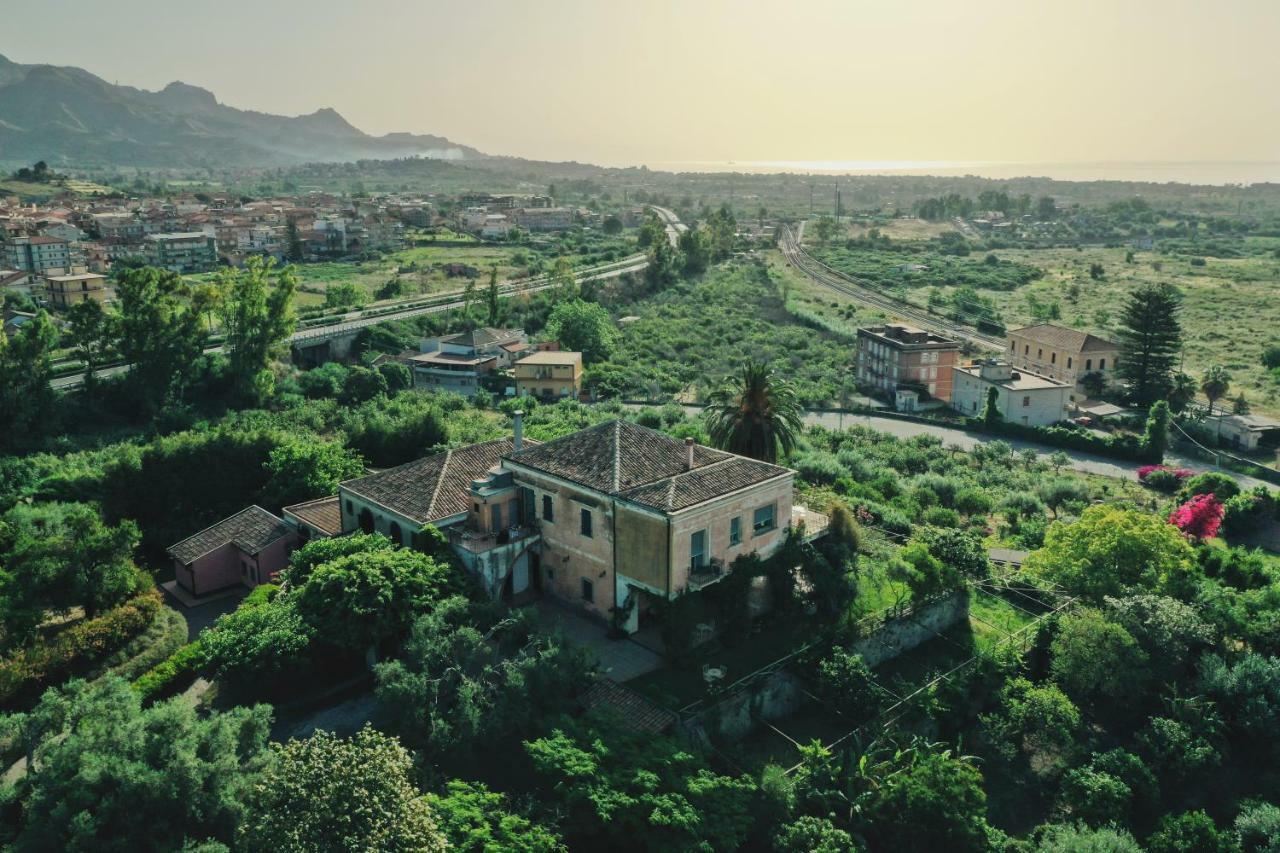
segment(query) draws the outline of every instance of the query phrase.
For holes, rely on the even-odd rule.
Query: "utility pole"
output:
[[[811,218],[814,212],[814,187],[811,183],[810,188],[810,216]]]

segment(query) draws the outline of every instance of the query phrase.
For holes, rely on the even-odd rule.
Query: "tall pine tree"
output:
[[[1138,405],[1147,406],[1166,397],[1172,387],[1172,378],[1182,339],[1178,316],[1182,296],[1175,287],[1166,283],[1142,285],[1129,296],[1123,309],[1119,334],[1121,355],[1117,368],[1118,374],[1128,382],[1132,398]]]

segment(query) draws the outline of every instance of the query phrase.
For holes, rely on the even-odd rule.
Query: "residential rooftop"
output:
[[[291,529],[281,519],[257,505],[253,505],[171,546],[168,550],[169,554],[184,564],[193,562],[227,544],[232,544],[249,555],[257,554],[273,542],[289,534]]]
[[[556,351],[548,350],[536,352],[518,360],[516,364],[527,365],[535,365],[539,364],[558,365],[581,363],[583,353],[571,351]]]
[[[1074,352],[1097,351],[1112,351],[1118,349],[1118,344],[1087,332],[1050,323],[1041,323],[1007,331],[1009,336],[1018,335],[1031,338],[1052,348]]]

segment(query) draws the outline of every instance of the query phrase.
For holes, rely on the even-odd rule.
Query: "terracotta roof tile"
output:
[[[341,533],[341,515],[338,495],[334,495],[314,500],[284,507],[282,511],[293,516],[330,536],[335,536]]]
[[[657,509],[673,511],[788,473],[786,468],[749,459],[700,445],[694,445],[693,467],[686,471],[686,445],[678,439],[624,420],[613,420],[507,456],[511,461],[582,485],[602,493],[616,496]]]
[[[249,554],[256,554],[268,545],[292,531],[281,519],[255,504],[171,546],[168,550],[169,554],[183,563],[189,563],[229,543]]]
[[[1050,347],[1073,352],[1098,351],[1109,351],[1118,349],[1118,344],[1088,333],[1076,329],[1045,323],[1009,330],[1010,335],[1021,335],[1042,343]]]
[[[582,694],[580,701],[585,709],[607,708],[617,714],[623,723],[634,730],[644,732],[661,733],[673,726],[677,720],[676,714],[653,703],[641,695],[610,679],[600,679]]]
[[[410,462],[403,465],[342,483],[342,489],[372,501],[419,524],[427,524],[468,511],[469,505],[469,488],[472,480],[482,477],[513,449],[512,438],[505,438],[453,449]],[[525,444],[537,444],[526,438]]]

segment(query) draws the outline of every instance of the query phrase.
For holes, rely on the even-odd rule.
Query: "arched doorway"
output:
[[[403,539],[402,530],[399,524],[395,522],[391,522],[389,529],[389,537],[396,545],[401,546],[404,544]]]
[[[373,533],[375,528],[373,516],[371,512],[368,508],[363,508],[360,512],[358,517],[360,529],[367,534]]]

